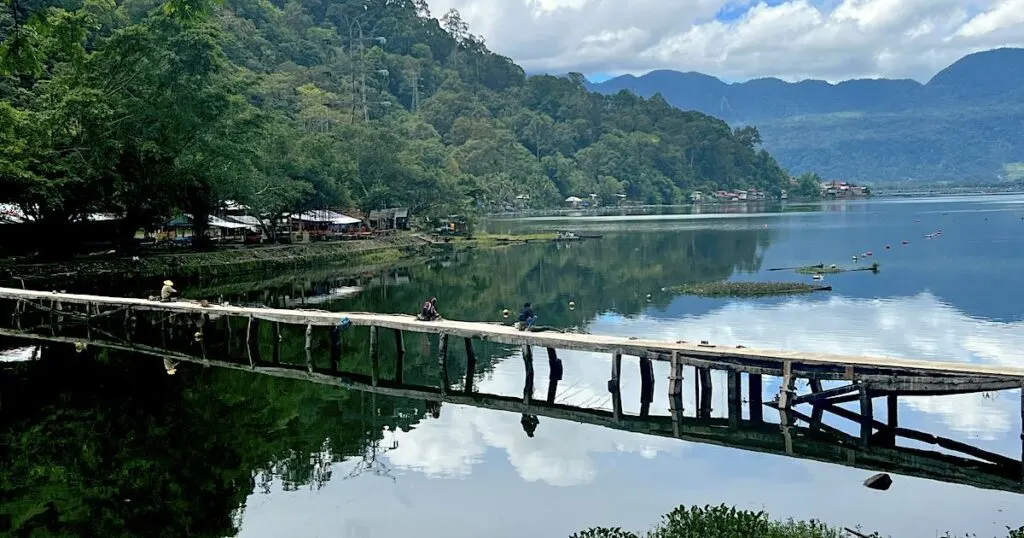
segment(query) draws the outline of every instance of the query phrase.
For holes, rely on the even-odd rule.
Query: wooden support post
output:
[[[677,438],[681,436],[681,425],[684,409],[681,394],[669,394],[669,400],[670,410],[673,428],[673,435]]]
[[[762,395],[763,391],[762,378],[761,374],[748,374],[748,387],[749,413],[751,421],[759,422],[763,422],[763,410]]]
[[[558,382],[562,379],[563,369],[562,361],[557,356],[557,352],[555,348],[548,347],[547,351],[549,367],[549,381],[546,401],[553,404],[556,398]]]
[[[370,336],[369,348],[371,368],[371,382],[374,387],[378,386],[379,382],[380,371],[378,344],[378,331],[376,326],[370,326],[369,330]]]
[[[448,357],[448,334],[442,332],[439,337],[438,365],[440,370],[441,377],[440,388],[442,396],[447,395],[447,391],[450,385],[448,371],[448,365],[447,361]]]
[[[741,378],[741,372],[731,370],[727,372],[727,393],[728,419],[730,427],[738,427],[740,421],[742,417]]]
[[[396,360],[394,380],[397,384],[402,384],[404,380],[404,359],[406,354],[406,350],[404,340],[404,333],[400,330],[395,330],[394,335],[396,347]]]
[[[616,421],[620,421],[622,414],[621,379],[621,370],[622,356],[618,352],[612,355],[611,368],[611,378],[608,384],[608,389],[612,396],[613,416]]]
[[[1024,486],[1024,382],[1022,382],[1021,389],[1021,397],[1020,395],[1021,403],[1020,411],[1021,419],[1021,432],[1020,436],[1021,442],[1021,482]]]
[[[668,382],[668,395],[672,398],[681,396],[683,383],[683,365],[680,359],[678,352],[673,351],[670,360],[670,372]]]
[[[528,345],[522,345],[522,356],[524,363],[525,370],[524,391],[524,401],[527,405],[531,404],[534,387],[534,368],[533,361],[532,346]]]
[[[712,409],[712,403],[713,389],[711,372],[709,368],[700,368],[698,371],[698,377],[700,384],[700,400],[698,406],[698,416],[706,418],[710,417]]]
[[[272,347],[272,360],[274,364],[278,364],[280,362],[281,354],[281,326],[280,322],[273,322]]]
[[[888,415],[887,420],[888,426],[892,429],[898,428],[898,400],[897,394],[887,394],[887,413]]]
[[[305,350],[312,350],[312,325],[307,323],[305,331]]]
[[[795,396],[795,379],[792,373],[792,363],[786,360],[783,364],[783,377],[782,386],[780,387],[779,402],[779,409],[788,409],[792,406],[792,401]]]
[[[650,405],[653,401],[655,385],[652,362],[650,358],[641,357],[639,361],[641,380],[641,388],[640,401],[641,403],[640,416],[645,417],[649,416]]]
[[[87,335],[87,340],[91,340],[92,316],[92,303],[87,302],[85,306],[86,313],[85,315]]]
[[[472,393],[473,387],[473,382],[475,374],[476,358],[472,343],[472,339],[468,337],[464,339],[467,358],[466,372],[465,373],[464,390],[467,394]]]
[[[873,416],[872,401],[870,391],[865,387],[861,387],[860,392],[860,409],[861,413],[860,422],[861,427],[860,436],[862,446],[866,447],[869,443],[870,437],[873,431],[873,424],[872,426]]]

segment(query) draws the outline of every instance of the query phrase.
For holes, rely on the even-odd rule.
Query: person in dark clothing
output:
[[[426,321],[431,321],[440,319],[440,315],[436,308],[437,298],[433,297],[425,302],[422,307],[420,315],[420,319]]]
[[[527,302],[524,305],[519,314],[518,319],[521,330],[532,328],[537,318],[531,307],[531,303]]]

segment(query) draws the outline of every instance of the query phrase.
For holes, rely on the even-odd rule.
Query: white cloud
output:
[[[492,50],[510,56],[532,72],[639,73],[661,68],[699,71],[729,79],[775,76],[788,80],[819,78],[832,81],[865,77],[915,78],[922,81],[967,53],[1003,46],[1024,46],[1024,0],[776,0],[768,3],[746,0],[462,0],[430,0],[435,17],[455,7],[470,24],[470,31],[484,36]],[[720,10],[741,15],[715,18]]]

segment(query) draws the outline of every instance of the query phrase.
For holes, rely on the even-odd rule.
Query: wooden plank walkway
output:
[[[102,307],[141,311],[155,311],[173,314],[234,316],[259,320],[311,326],[334,326],[345,316],[355,325],[484,340],[498,343],[639,357],[645,359],[680,362],[702,368],[711,368],[779,376],[855,380],[874,385],[873,391],[898,390],[889,385],[896,382],[901,392],[948,393],[1019,388],[1024,381],[1024,354],[1021,358],[1022,367],[900,358],[828,354],[798,351],[760,350],[736,346],[712,345],[576,333],[546,332],[524,332],[503,324],[447,320],[424,322],[407,315],[262,308],[214,304],[204,306],[192,301],[162,302],[145,299],[75,294],[8,288],[0,288],[0,298],[54,305],[85,304],[87,313]]]

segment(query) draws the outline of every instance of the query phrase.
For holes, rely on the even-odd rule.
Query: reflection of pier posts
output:
[[[812,401],[812,421],[810,426],[813,432],[820,430],[820,425],[822,424],[824,407],[816,401]],[[812,393],[819,393],[823,392],[823,387],[820,379],[809,379],[809,383]]]
[[[475,373],[476,359],[474,350],[472,344],[472,340],[469,338],[464,338],[467,357],[464,385],[464,390],[467,394],[472,392],[474,375]]]
[[[621,369],[622,355],[619,353],[614,353],[612,357],[611,368],[611,378],[608,383],[608,389],[612,396],[613,418],[618,422],[621,418],[622,414],[621,381]]]
[[[896,393],[887,394],[887,422],[890,429],[895,430],[898,426],[898,397]]]
[[[1022,382],[1021,389],[1021,405],[1020,409],[1021,419],[1021,432],[1020,436],[1021,442],[1021,483],[1024,484],[1024,382]]]
[[[438,356],[438,361],[441,377],[440,388],[442,396],[446,395],[450,384],[449,380],[447,359],[448,345],[448,334],[442,332],[439,337]]]
[[[563,369],[562,361],[557,356],[555,348],[547,348],[549,368],[549,381],[546,401],[549,403],[554,403],[556,398],[558,382],[562,379]]]
[[[649,416],[650,406],[653,400],[654,392],[654,379],[652,362],[650,358],[641,357],[639,361],[641,380],[641,390],[640,399],[641,403],[640,416],[645,417]]]
[[[763,391],[762,378],[761,374],[748,374],[748,392],[749,412],[750,420],[756,422],[763,422],[763,408],[762,395]]]
[[[534,388],[534,373],[532,349],[531,345],[522,345],[522,356],[525,368],[524,393],[523,399],[525,404],[529,405],[532,400],[532,396]]]

